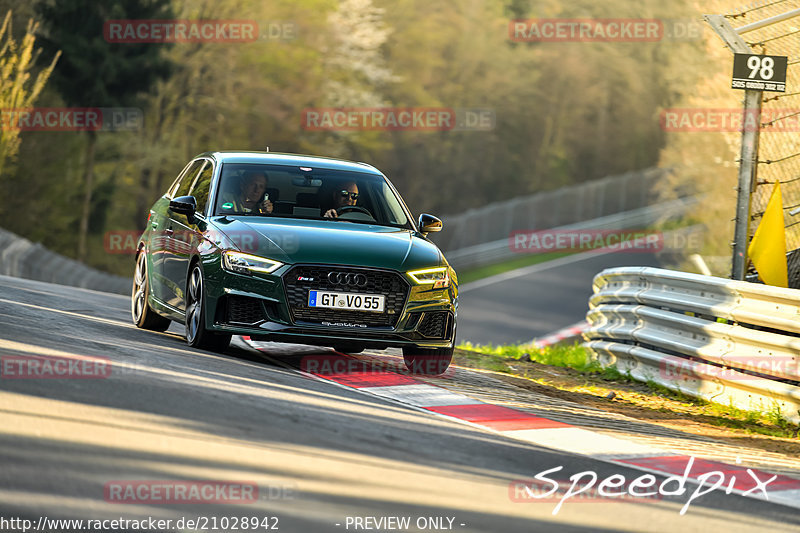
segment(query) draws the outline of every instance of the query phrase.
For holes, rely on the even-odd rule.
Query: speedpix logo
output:
[[[566,480],[551,477],[565,468],[560,466],[540,472],[531,480],[516,480],[511,482],[508,489],[510,501],[518,503],[551,502],[558,501],[551,514],[556,515],[567,501],[632,500],[660,499],[668,496],[673,497],[688,496],[679,514],[684,515],[695,500],[714,491],[730,494],[737,489],[745,496],[753,494],[769,501],[767,486],[779,477],[750,469],[720,464],[688,457],[685,467],[676,468],[685,458],[677,456],[656,457],[654,461],[662,461],[667,469],[676,472],[659,483],[655,475],[647,473],[629,480],[624,474],[614,474],[602,479],[596,472],[589,470],[573,474]],[[638,463],[632,459],[624,462]],[[676,473],[682,470],[682,475]]]

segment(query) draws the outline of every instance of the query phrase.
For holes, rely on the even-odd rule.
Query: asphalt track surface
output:
[[[527,342],[544,336],[583,320],[588,309],[588,300],[592,293],[592,278],[606,268],[625,266],[660,266],[655,254],[645,253],[608,253],[586,252],[512,271],[464,285],[459,292],[458,327],[458,342],[470,341],[475,344],[503,344]]]
[[[265,359],[256,351],[233,347],[223,354],[188,349],[176,324],[165,334],[138,330],[130,324],[127,298],[120,296],[0,276],[0,356],[108,357],[113,371],[102,379],[9,379],[4,372],[0,390],[0,521],[11,519],[100,519],[277,517],[280,532],[357,531],[347,517],[409,516],[414,524],[419,517],[451,517],[453,531],[512,532],[563,531],[800,531],[800,519],[795,509],[716,491],[695,501],[684,516],[679,515],[685,496],[637,503],[594,499],[591,503],[569,502],[554,516],[554,502],[514,503],[509,496],[509,483],[561,465],[566,475],[591,470],[602,478],[621,473],[632,479],[642,472],[553,449],[542,448],[337,385],[304,377],[292,367],[300,356],[321,350],[287,345]],[[252,482],[259,487],[259,500],[248,504],[170,504],[143,501],[131,505],[106,501],[105,488],[122,480],[204,480]]]

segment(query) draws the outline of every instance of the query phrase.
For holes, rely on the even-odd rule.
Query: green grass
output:
[[[470,343],[465,343],[458,346],[460,349],[483,354],[485,359],[487,355],[490,360],[507,367],[506,362],[516,360],[525,360],[529,357],[533,361],[543,364],[566,368],[571,368],[583,372],[594,373],[602,371],[599,365],[591,359],[586,349],[576,343],[572,345],[558,345],[542,348],[538,348],[531,344],[503,345],[499,346],[487,345],[474,345]]]
[[[735,406],[731,403],[727,405],[708,401],[700,398],[696,398],[670,389],[652,381],[645,383],[652,392],[700,407],[703,414],[711,418],[709,422],[716,425],[741,429],[752,430],[756,428],[754,432],[781,437],[798,437],[798,426],[790,422],[782,413],[778,402],[774,402],[768,409],[743,409]]]

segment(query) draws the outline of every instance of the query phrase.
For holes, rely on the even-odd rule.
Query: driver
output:
[[[359,195],[358,188],[355,182],[350,181],[343,184],[332,192],[332,199],[334,207],[324,212],[323,216],[327,218],[334,218],[338,217],[337,209],[348,205],[355,206]]]

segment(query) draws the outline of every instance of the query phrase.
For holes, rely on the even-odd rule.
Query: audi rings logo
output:
[[[330,272],[328,275],[328,281],[333,284],[338,285],[347,285],[363,287],[367,285],[368,281],[366,275],[358,273],[334,272]]]

